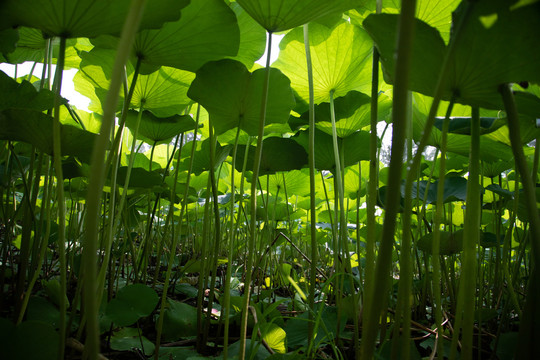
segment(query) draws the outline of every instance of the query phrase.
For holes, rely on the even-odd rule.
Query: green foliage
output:
[[[535,351],[538,322],[540,201],[539,180],[540,56],[540,2],[536,0],[430,0],[382,2],[357,0],[180,0],[126,1],[7,0],[0,2],[0,176],[0,359],[71,359],[97,356],[99,351],[110,359],[140,357],[159,359],[308,359],[403,358],[526,358]],[[73,96],[57,83],[67,69],[74,73],[74,90],[91,100],[88,111],[75,108]],[[267,39],[280,42],[277,60],[260,69]],[[145,6],[140,19],[133,16]]]

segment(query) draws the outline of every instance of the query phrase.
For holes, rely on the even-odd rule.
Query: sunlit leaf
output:
[[[157,116],[166,117],[181,113],[191,101],[187,96],[187,91],[194,77],[192,73],[168,67],[161,67],[158,71],[145,75],[140,75],[137,81],[129,108],[150,110]],[[83,95],[91,99],[90,110],[101,113],[110,84],[110,76],[114,62],[115,54],[114,50],[95,48],[88,52],[81,53],[82,59],[80,69],[74,77],[75,89]],[[133,67],[129,63],[126,68],[129,81],[133,78]],[[121,92],[118,110],[122,108],[123,96]]]
[[[451,60],[450,69],[444,95],[447,100],[454,94],[457,102],[500,110],[502,106],[498,89],[501,84],[524,81],[540,82],[540,71],[537,65],[540,60],[540,49],[537,45],[536,31],[540,25],[540,3],[536,2],[510,10],[510,2],[482,0],[474,3],[471,7],[471,12],[463,27],[461,37],[455,48],[455,53]],[[438,31],[420,20],[416,20],[415,37],[413,44],[410,77],[410,89],[429,95],[433,95],[436,83],[447,49],[445,44]],[[394,51],[398,16],[390,14],[369,15],[363,24],[375,41],[381,55],[381,60],[385,70],[385,81],[392,83],[395,64]],[[454,24],[464,13],[466,4],[462,4],[455,13]],[[493,16],[495,21],[490,24],[482,22],[483,16]]]
[[[240,32],[240,42],[238,52],[238,54],[232,58],[243,63],[247,68],[251,68],[256,60],[258,60],[264,53],[266,45],[266,31],[238,5],[238,3],[233,2],[230,6],[236,15]]]
[[[199,0],[191,2],[189,6],[182,10],[182,16],[179,21],[166,23],[158,30],[144,30],[139,33],[134,43],[134,53],[145,62],[156,65],[162,65],[195,72],[207,61],[216,60],[225,56],[233,56],[237,54],[239,43],[239,29],[234,12],[221,0]]]
[[[287,351],[286,340],[286,334],[284,330],[275,324],[271,323],[266,323],[261,326],[262,337],[266,342],[269,346],[271,348],[278,353],[284,353]]]
[[[299,1],[295,0],[238,0],[237,2],[260,24],[269,32],[279,32],[299,26],[326,15],[347,10],[361,3],[361,1],[347,0],[336,0],[330,2],[326,0],[303,0]]]
[[[373,42],[363,29],[345,22],[343,22],[334,28],[330,29],[323,25],[314,23],[309,26],[311,55],[312,60],[314,87],[314,103],[328,102],[332,91],[334,98],[346,95],[350,91],[358,88],[367,81],[364,72],[371,63],[367,60],[371,57]],[[280,44],[280,53],[278,59],[273,65],[278,68],[291,79],[291,86],[304,101],[309,102],[309,92],[303,32],[302,28],[296,28],[285,35]]]

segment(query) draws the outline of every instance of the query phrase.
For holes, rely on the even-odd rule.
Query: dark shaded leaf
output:
[[[260,69],[250,73],[242,63],[232,60],[226,59],[205,64],[199,71],[188,92],[188,96],[203,106],[208,112],[212,123],[218,135],[228,130],[239,127],[251,135],[257,135],[261,110],[262,95],[265,73],[265,69]],[[285,123],[288,119],[290,112],[294,106],[295,102],[290,86],[290,80],[277,69],[270,68],[270,74],[266,120],[266,124],[277,123]]]
[[[174,115],[166,118],[158,117],[148,111],[143,111],[141,121],[139,125],[137,137],[151,145],[155,145],[163,143],[167,143],[174,137],[186,131],[193,130],[195,127],[195,121],[188,115]],[[130,109],[126,122],[126,126],[134,133],[139,112]]]
[[[119,34],[125,21],[131,1],[127,0],[81,0],[77,1],[65,0],[4,0],[0,5],[0,29],[21,26],[26,26],[39,29],[49,36],[54,36],[70,38],[83,37],[93,37],[103,34]],[[167,21],[172,21],[179,18],[181,9],[188,4],[190,0],[155,0],[147,3],[141,22],[140,28],[157,28]]]
[[[159,299],[155,291],[149,287],[142,284],[133,284],[124,287],[118,291],[117,295],[107,305],[106,314],[117,326],[128,326],[132,324],[142,317],[150,315],[156,306]]]

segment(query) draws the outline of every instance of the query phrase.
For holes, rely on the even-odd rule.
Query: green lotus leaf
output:
[[[192,141],[184,145],[182,151],[182,160],[179,168],[182,170],[187,170],[191,161],[193,162],[192,167],[192,172],[197,175],[201,174],[201,173],[210,169],[210,139],[204,139],[206,140],[196,142],[196,150],[193,159],[190,158],[191,150],[194,141]],[[233,147],[231,145],[221,146],[218,142],[215,148],[215,159],[214,170],[216,170],[225,160]]]
[[[165,23],[159,30],[144,30],[139,32],[135,40],[133,53],[145,63],[161,66],[167,66],[195,72],[206,62],[237,54],[240,40],[240,33],[235,14],[222,0],[197,0],[191,2],[189,6],[182,10],[182,16],[179,21]]]
[[[187,91],[194,77],[193,73],[168,67],[161,67],[157,71],[147,75],[139,75],[130,104],[130,108],[150,110],[157,116],[166,117],[183,112],[186,107],[192,102],[187,96]],[[91,99],[90,110],[101,113],[110,84],[110,76],[114,62],[115,54],[114,50],[99,48],[95,48],[88,52],[82,52],[80,68],[74,78],[75,89],[83,95]],[[128,81],[132,81],[133,69],[128,62],[127,69]],[[118,111],[122,109],[123,96],[121,92]]]
[[[467,180],[463,177],[447,176],[444,182],[444,188],[443,203],[453,202],[454,201],[466,201]],[[413,184],[412,194],[412,198],[424,201],[425,198],[427,204],[434,204],[438,201],[437,196],[438,180],[429,184],[428,194],[426,194],[427,181],[422,181]],[[404,189],[402,186],[402,198],[404,195]]]
[[[371,63],[367,60],[371,58],[373,43],[369,36],[363,29],[346,22],[341,22],[337,27],[331,28],[315,23],[310,24],[309,30],[314,86],[314,103],[328,102],[332,91],[334,98],[345,96],[349,91],[357,89],[369,81],[371,72]],[[301,99],[309,103],[309,92],[303,30],[302,28],[296,28],[291,31],[281,40],[279,57],[273,65],[281,70],[291,81],[291,85]]]
[[[19,40],[16,45],[16,49],[5,56],[7,62],[14,64],[18,64],[30,61],[41,63],[45,62],[44,58],[49,40],[52,47],[52,63],[56,64],[59,56],[60,38],[46,39],[43,33],[39,29],[27,27],[18,27]],[[82,51],[90,51],[93,47],[87,38],[74,38],[67,39],[64,57],[64,69],[74,68],[78,68],[81,60],[78,54]]]
[[[121,351],[131,351],[134,349],[139,349],[144,350],[144,355],[150,356],[154,352],[155,346],[152,342],[145,337],[140,334],[138,328],[123,328],[113,334],[110,340],[110,345],[111,349]]]
[[[503,109],[498,90],[500,84],[525,81],[540,82],[540,70],[537,65],[540,61],[540,48],[538,44],[537,30],[540,25],[540,3],[536,2],[511,8],[511,2],[501,0],[495,1],[482,0],[472,4],[468,20],[464,22],[460,40],[456,44],[454,55],[451,60],[449,73],[443,98],[447,100],[454,94],[457,102],[492,109]],[[410,89],[428,95],[433,95],[438,77],[447,48],[438,30],[417,19],[415,26],[415,37],[413,42],[410,77]],[[381,55],[381,59],[385,72],[385,80],[393,84],[395,63],[395,41],[398,16],[393,14],[372,14],[362,23],[374,40]],[[464,3],[455,11],[454,24],[465,14]]]
[[[418,0],[416,7],[416,17],[431,26],[437,29],[446,43],[449,41],[452,19],[452,13],[460,3],[460,0]],[[356,25],[361,25],[367,14],[376,12],[376,6],[375,2],[366,2],[366,5],[357,8],[350,12],[351,22]],[[397,14],[401,8],[401,2],[398,0],[389,0],[382,3],[382,13]]]
[[[2,95],[0,98],[0,110],[3,110],[11,108],[30,109],[40,111],[52,109],[54,105],[54,93],[45,89],[38,91],[30,82],[26,81],[19,83],[0,70],[0,91]]]
[[[344,312],[340,313],[341,317],[341,321],[339,321],[339,330],[338,327],[338,310],[334,307],[323,305],[321,310],[320,306],[318,311],[323,312],[320,319],[321,323],[318,328],[315,340],[318,343],[325,340],[330,342],[336,335],[336,330],[340,332],[340,333],[344,331],[346,320]],[[308,313],[303,313],[303,314],[294,318],[290,319],[284,329],[287,334],[288,346],[293,349],[307,344],[307,339],[305,335],[307,333],[308,325]]]
[[[236,1],[260,24],[269,32],[278,32],[290,29],[307,23],[323,16],[347,10],[359,5],[362,1],[346,0],[337,0],[333,1],[321,0],[240,0]]]
[[[365,131],[358,131],[345,138],[338,138],[338,144],[339,152],[344,154],[344,168],[356,164],[361,160],[369,160],[369,133]],[[320,130],[315,130],[315,167],[319,170],[331,170],[335,169],[335,162],[332,136]],[[301,131],[293,138],[308,151],[308,131]],[[344,147],[342,152],[341,147]]]
[[[281,173],[271,174],[267,177],[266,176],[260,177],[261,188],[266,189],[273,195],[277,195],[279,190],[279,196],[285,196],[285,190],[290,198],[292,196],[307,196],[310,192],[310,186],[309,173],[308,169],[303,169],[299,170],[293,170]],[[316,183],[316,190],[322,190],[322,186],[319,180]],[[317,177],[317,181],[321,178]],[[263,151],[264,153],[264,146]]]
[[[2,354],[6,356],[6,359],[19,359],[23,360],[38,359],[53,359],[58,357],[58,352],[60,339],[56,330],[49,324],[36,321],[26,321],[19,324],[16,328],[14,338],[8,349],[2,349]],[[29,343],[34,345],[28,346]],[[11,355],[9,350],[12,350]]]
[[[265,69],[260,69],[250,73],[242,63],[232,60],[227,59],[205,64],[199,71],[188,92],[188,96],[203,106],[208,112],[217,135],[231,129],[239,127],[252,136],[258,133],[263,88],[265,73]],[[266,124],[279,123],[285,123],[288,119],[290,112],[294,106],[295,102],[290,86],[289,79],[276,69],[270,68],[268,99],[266,115]]]
[[[129,184],[129,188],[153,189],[162,185],[162,176],[156,172],[152,172],[142,168],[138,167],[133,167],[131,170],[130,180]],[[123,166],[118,169],[117,176],[117,182],[120,186],[124,186],[128,168],[129,167]]]
[[[162,334],[164,339],[173,341],[186,336],[197,336],[197,308],[184,303],[169,299],[168,300],[164,313],[159,316],[164,316],[163,323],[163,330]]]
[[[23,109],[9,109],[0,112],[0,139],[4,140],[21,141],[31,144],[48,154],[52,154],[53,144],[52,128],[53,118],[39,111]],[[74,156],[89,164],[92,149],[97,135],[70,125],[61,125],[61,143],[62,155],[69,155]]]
[[[140,318],[150,315],[158,303],[159,298],[155,291],[149,287],[142,284],[131,284],[120,289],[114,298],[107,304],[106,314],[117,326],[128,326],[134,323]]]
[[[295,169],[299,169],[307,165],[308,158],[306,150],[294,140],[289,138],[270,137],[263,140],[263,148],[259,173],[260,175],[271,174],[281,171],[289,171]],[[245,149],[245,145],[240,145],[238,148],[236,165],[238,171],[241,171],[244,160]],[[248,153],[247,170],[252,170],[255,154],[255,146],[250,146]]]
[[[33,27],[42,31],[49,36],[55,36],[68,38],[87,37],[93,37],[103,34],[120,34],[131,4],[131,0],[80,0],[76,1],[66,0],[5,0],[0,3],[0,29],[21,26]],[[178,19],[180,15],[180,10],[188,4],[190,0],[155,0],[147,3],[141,22],[140,29],[160,27],[164,22]]]
[[[269,346],[271,348],[278,353],[285,353],[287,349],[286,342],[286,334],[284,330],[276,324],[270,323],[266,323],[261,326],[261,331],[262,337],[266,342]]]
[[[355,90],[348,92],[346,96],[335,98],[334,103],[337,136],[344,138],[369,125],[371,110],[370,97]],[[330,110],[330,104],[325,102],[315,106],[316,122],[317,128],[330,135],[332,134],[332,128]],[[381,120],[390,118],[392,102],[390,98],[384,94],[379,94],[378,109],[378,118]],[[297,124],[290,124],[293,126],[307,125],[309,122],[309,112],[304,112]]]
[[[459,253],[463,250],[463,230],[459,230],[455,232],[440,231],[440,255],[451,255]],[[417,248],[431,255],[432,251],[433,233],[428,233],[419,239],[416,244]]]
[[[0,31],[0,60],[5,62],[6,55],[11,53],[16,50],[17,45],[16,45],[19,39],[19,32],[15,29],[6,29]]]
[[[252,68],[254,64],[264,53],[266,46],[266,30],[263,28],[236,3],[231,3],[230,6],[236,15],[240,32],[240,42],[238,52],[238,54],[232,58],[241,62],[248,68]]]
[[[195,121],[188,115],[174,115],[166,118],[158,117],[148,111],[143,111],[137,133],[138,139],[142,140],[152,145],[167,143],[174,137],[184,132],[195,129]],[[139,112],[130,109],[126,121],[126,126],[134,133],[139,115]]]

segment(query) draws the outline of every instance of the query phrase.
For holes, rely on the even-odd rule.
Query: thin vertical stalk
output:
[[[45,233],[41,240],[41,241],[36,269],[25,293],[22,302],[21,308],[16,323],[17,325],[22,322],[30,297],[31,297],[33,288],[40,275],[40,270],[43,264],[50,234],[51,222],[47,221]],[[47,199],[52,191],[52,184],[53,186],[52,176],[45,176],[43,188],[44,189],[43,198]],[[42,210],[42,215],[45,214],[43,218],[50,219],[51,211],[51,202],[44,202],[45,205]],[[52,173],[52,167],[48,170]]]
[[[309,149],[308,156],[310,180],[310,240],[311,254],[310,281],[308,305],[311,310],[309,313],[308,334],[308,348],[312,347],[314,339],[314,322],[313,311],[315,311],[315,291],[317,271],[316,271],[318,259],[316,216],[316,203],[315,178],[316,174],[315,165],[315,115],[314,92],[314,83],[309,38],[309,24],[305,24],[303,29],[304,33],[304,41],[306,56],[309,93]]]
[[[461,269],[461,278],[459,286],[458,299],[450,359],[455,359],[460,332],[462,332],[461,344],[462,346],[460,359],[472,359],[473,353],[473,332],[475,303],[477,256],[477,247],[479,240],[479,232],[481,208],[479,179],[480,177],[480,158],[479,154],[480,144],[480,121],[478,108],[472,108],[471,133],[471,145],[469,161],[469,174],[467,182],[466,208],[465,212],[464,229],[463,237],[468,240],[463,242],[463,249]]]
[[[392,255],[397,214],[400,207],[400,190],[405,137],[406,133],[407,105],[410,61],[411,61],[416,4],[416,0],[402,2],[398,31],[397,58],[396,65],[392,116],[393,118],[393,133],[391,157],[389,171],[388,188],[382,237],[374,275],[374,286],[367,295],[370,299],[371,308],[364,318],[366,320],[362,336],[361,353],[363,359],[370,359],[374,357],[375,342],[378,332],[377,330],[383,302],[380,298],[386,296]]]
[[[64,186],[61,157],[61,137],[60,114],[61,86],[65,58],[66,38],[61,37],[59,53],[53,86],[55,94],[54,109],[53,136],[53,150],[55,174],[57,179],[57,184],[56,191],[57,197],[58,227],[58,252],[60,268],[60,297],[59,301],[60,313],[59,328],[60,338],[58,359],[64,359],[64,354],[66,331],[65,327],[66,309],[65,295],[66,293],[66,271],[65,240],[65,229],[66,225],[65,218],[65,209]]]
[[[90,176],[87,197],[86,236],[84,241],[83,260],[85,276],[84,295],[85,311],[87,315],[86,332],[87,336],[84,357],[94,360],[98,357],[100,345],[99,338],[98,305],[95,296],[97,290],[97,251],[99,220],[99,210],[105,178],[105,162],[106,152],[109,146],[110,134],[114,124],[116,106],[118,101],[124,67],[131,52],[131,48],[145,7],[145,0],[133,0],[123,28],[113,68],[109,90],[105,102],[103,118],[100,131],[95,143],[92,155]]]
[[[207,316],[203,332],[203,345],[206,346],[206,342],[208,337],[208,333],[210,329],[210,321],[214,295],[215,291],[215,281],[217,276],[218,258],[221,239],[221,225],[219,209],[218,190],[215,172],[215,152],[217,141],[217,139],[214,134],[212,120],[210,119],[209,131],[210,151],[210,179],[211,183],[214,215],[214,225],[213,252],[212,257],[213,261],[211,265],[211,274],[210,289],[208,299],[207,312]]]
[[[209,248],[211,244],[209,244],[210,228],[212,220],[210,216],[211,177],[208,176],[207,181],[203,216],[202,220],[203,224],[202,233],[200,252],[201,262],[201,269],[199,273],[199,277],[197,299],[197,332],[199,335],[197,338],[196,348],[199,353],[203,353],[205,351],[206,343],[203,327],[203,305],[205,294],[208,284],[208,275],[210,271],[209,267],[212,261]]]
[[[228,257],[226,275],[224,287],[223,315],[224,321],[223,359],[227,360],[228,356],[229,329],[230,299],[230,290],[232,270],[233,253],[234,249],[233,245],[236,238],[234,210],[235,204],[235,190],[236,192],[234,177],[235,173],[236,157],[240,132],[240,126],[237,129],[232,155],[231,174],[231,194],[230,219],[228,251]],[[245,147],[249,148],[249,144]],[[241,217],[239,213],[237,217]],[[241,197],[242,193],[240,193]]]
[[[335,172],[334,183],[337,189],[337,196],[335,196],[334,209],[336,216],[339,210],[339,220],[335,223],[339,223],[338,245],[334,251],[342,254],[340,262],[335,264],[339,268],[339,272],[343,275],[336,278],[339,283],[336,299],[336,305],[338,309],[337,325],[337,329],[339,329],[341,310],[342,291],[344,278],[343,274],[350,271],[350,263],[348,247],[348,236],[347,223],[345,215],[344,186],[343,182],[344,180],[343,170],[344,162],[342,158],[344,149],[343,146],[339,149],[336,125],[334,99],[334,92],[330,91],[330,112],[332,128],[332,133],[335,167]],[[353,318],[356,318],[357,307],[353,305]],[[351,290],[354,291],[354,285],[351,283]]]
[[[170,279],[172,271],[172,267],[176,253],[176,249],[178,244],[178,240],[180,236],[183,218],[187,207],[189,188],[195,151],[196,150],[197,132],[199,125],[200,105],[198,105],[196,116],[195,127],[191,152],[183,200],[177,227],[177,231],[171,242],[171,246],[169,255],[161,299],[159,317],[156,326],[157,335],[156,336],[154,360],[159,360],[159,351],[164,320],[164,315],[167,298],[168,288],[170,283]],[[176,171],[178,175],[179,167],[181,158],[179,156],[177,160]],[[176,174],[175,181],[178,179]]]
[[[452,100],[448,106],[447,113],[443,122],[442,135],[440,147],[440,153],[439,172],[437,192],[437,200],[433,225],[432,252],[431,256],[432,260],[433,273],[432,278],[432,293],[434,301],[433,309],[437,334],[436,351],[441,356],[443,348],[442,349],[443,340],[442,317],[441,288],[440,261],[439,257],[440,253],[440,225],[442,221],[444,206],[444,186],[446,166],[446,158],[447,138],[451,113],[453,105]]]
[[[373,296],[384,293],[381,289],[386,289],[385,284],[379,276],[384,276],[379,269],[379,260],[383,259],[380,268],[389,270],[390,262],[391,248],[395,226],[395,219],[399,205],[399,181],[402,174],[392,167],[393,159],[401,172],[404,140],[406,132],[406,125],[408,97],[407,89],[401,89],[398,98],[399,102],[396,102],[396,92],[400,79],[400,67],[404,72],[407,65],[400,59],[400,44],[398,43],[398,58],[396,64],[393,115],[397,109],[401,109],[398,115],[402,127],[399,134],[403,139],[396,137],[396,121],[394,116],[394,129],[392,150],[387,199],[395,197],[395,200],[387,200],[385,218],[381,246],[377,263],[375,285]],[[412,184],[415,179],[422,158],[422,154],[428,142],[437,112],[438,106],[445,90],[449,71],[456,43],[458,43],[461,36],[461,30],[471,13],[472,2],[468,1],[465,5],[465,9],[457,25],[453,36],[450,41],[439,75],[434,93],[433,100],[416,153],[408,170],[406,182],[406,188],[412,189]],[[366,324],[368,329],[374,329],[371,318],[376,319],[379,314],[370,309]],[[403,35],[401,29],[404,12],[402,7],[402,12],[400,16],[400,25],[398,36],[398,42],[402,42]],[[369,345],[364,345],[364,341],[362,346],[371,346],[375,335],[371,335],[371,330],[366,335]],[[412,213],[404,211],[403,217],[410,217]],[[396,140],[401,149],[395,150]],[[408,15],[414,19],[414,10]],[[411,192],[406,190],[406,198]],[[402,5],[412,6],[409,2]],[[401,73],[401,77],[409,76]],[[401,51],[408,52],[407,48]],[[390,182],[395,183],[390,186]],[[396,190],[392,186],[397,186]],[[392,201],[392,204],[387,201]]]
[[[123,190],[118,209],[118,214],[114,215],[114,209],[116,201],[111,201],[111,205],[113,208],[111,209],[110,226],[108,230],[107,243],[104,252],[105,253],[101,268],[100,267],[97,280],[98,282],[98,289],[104,290],[105,284],[107,265],[109,262],[113,238],[120,221],[120,212],[124,207],[125,202],[126,202],[131,173],[135,158],[134,147],[135,149],[135,141],[142,116],[143,108],[140,107],[133,136],[133,141],[131,149],[131,155],[129,160],[128,167],[123,186]],[[98,303],[101,303],[101,299],[103,295],[103,291],[98,292]],[[111,196],[115,196],[115,192],[111,192]],[[113,171],[113,176],[116,176],[115,171]],[[120,142],[118,142],[116,146],[120,146]]]
[[[268,32],[268,47],[265,78],[263,88],[258,136],[253,168],[253,174],[251,186],[250,203],[251,212],[250,225],[250,233],[248,242],[246,270],[247,270],[245,281],[244,302],[243,301],[240,335],[240,360],[245,360],[245,350],[247,330],[247,324],[251,291],[252,270],[253,265],[257,220],[256,221],[257,198],[256,194],[257,186],[257,182],[262,154],[264,130],[266,115],[266,109],[268,100],[268,96],[272,39],[272,32]]]
[[[370,124],[369,163],[369,170],[367,190],[367,198],[366,209],[367,217],[366,224],[367,230],[365,263],[363,307],[362,312],[368,314],[371,312],[371,295],[374,284],[375,258],[376,230],[376,222],[375,209],[377,201],[378,175],[378,138],[377,134],[378,114],[379,68],[379,60],[380,56],[377,48],[373,45],[372,64],[372,79],[371,83]],[[382,9],[382,0],[377,0],[376,12],[380,13]]]
[[[532,267],[527,287],[527,295],[520,325],[520,335],[516,353],[516,358],[533,358],[537,352],[537,341],[540,335],[540,330],[538,324],[540,317],[540,311],[537,306],[540,301],[540,285],[537,283],[540,278],[540,219],[536,202],[536,193],[533,178],[536,178],[536,172],[531,175],[528,168],[521,141],[519,118],[513,94],[508,83],[499,88],[505,108],[508,120],[509,135],[517,169],[520,175],[525,199],[525,205],[529,215],[530,233],[529,237],[532,251]],[[519,192],[516,186],[515,193]]]

